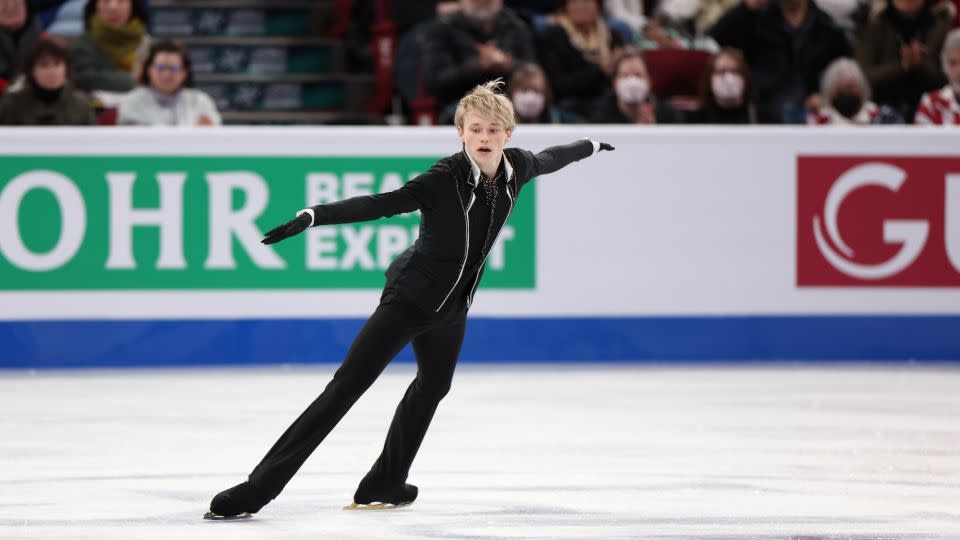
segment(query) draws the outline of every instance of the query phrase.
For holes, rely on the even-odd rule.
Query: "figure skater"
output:
[[[515,127],[515,115],[510,99],[498,92],[502,82],[498,79],[476,87],[460,100],[454,117],[463,151],[442,159],[398,190],[386,193],[357,197],[300,210],[292,220],[267,232],[262,242],[270,245],[300,233],[310,226],[363,222],[419,210],[421,215],[419,239],[390,265],[379,305],[357,335],[344,360],[322,393],[288,428],[249,475],[248,480],[214,496],[205,519],[249,517],[277,496],[304,462],[407,342],[412,342],[418,371],[396,410],[381,454],[358,486],[349,509],[384,509],[410,505],[418,495],[417,487],[406,482],[410,468],[440,400],[448,393],[465,332],[466,318],[488,254],[514,207],[523,186],[535,177],[548,174],[602,150],[614,150],[610,144],[586,140],[549,148],[537,154],[518,148],[505,149]]]

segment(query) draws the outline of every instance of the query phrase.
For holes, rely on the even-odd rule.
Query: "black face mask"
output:
[[[834,97],[831,103],[834,109],[843,116],[849,119],[856,115],[861,108],[863,103],[861,98],[859,95],[851,94],[839,94]]]
[[[36,83],[32,77],[27,78],[29,88],[31,88],[35,97],[36,97],[41,101],[48,104],[56,102],[60,97],[64,86],[51,90],[43,87]]]

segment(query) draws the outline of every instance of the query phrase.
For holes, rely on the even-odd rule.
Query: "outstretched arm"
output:
[[[295,235],[312,226],[371,221],[376,219],[426,208],[430,206],[429,186],[436,173],[431,171],[415,178],[399,189],[385,193],[367,196],[359,196],[328,204],[321,204],[299,211],[294,219],[267,232],[264,239],[260,241],[265,244],[272,244]]]
[[[298,215],[306,213],[311,215],[311,226],[372,221],[381,218],[414,211],[420,209],[420,203],[417,198],[408,188],[404,187],[394,191],[377,195],[359,196],[327,204],[320,204],[301,211]]]
[[[525,156],[530,163],[529,173],[520,179],[522,185],[534,177],[552,173],[574,162],[590,156],[602,150],[613,151],[614,147],[606,143],[584,139],[569,144],[550,147],[536,154],[523,150]]]

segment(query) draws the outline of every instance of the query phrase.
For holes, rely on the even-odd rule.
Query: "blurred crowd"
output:
[[[40,14],[43,10],[56,11],[64,1],[28,2],[24,0],[0,0],[0,92],[0,125],[92,125],[98,123],[95,112],[106,110],[113,114],[104,123],[134,125],[220,125],[221,118],[216,106],[208,95],[194,88],[189,54],[184,46],[171,40],[152,40],[148,32],[149,13],[145,4],[135,0],[85,0],[82,14],[83,33],[70,40],[45,33]]]
[[[457,100],[474,85],[499,77],[508,82],[506,89],[521,123],[704,124],[787,124],[842,125],[897,124],[960,125],[960,0],[395,0],[390,3],[390,16],[399,33],[394,75],[397,94],[408,107],[428,100],[440,124],[451,122]],[[86,0],[83,11],[84,33],[68,42],[45,32],[41,14],[56,9],[57,1],[0,0],[0,125],[80,125],[97,123],[96,110],[113,109],[117,117],[110,123],[145,125],[219,125],[222,119],[212,98],[193,87],[189,53],[179,42],[149,37],[149,9],[137,0]]]

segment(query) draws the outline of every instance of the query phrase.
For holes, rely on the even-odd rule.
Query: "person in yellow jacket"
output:
[[[74,81],[79,88],[86,91],[126,92],[134,88],[139,71],[138,60],[142,58],[149,47],[149,37],[147,32],[148,14],[139,0],[87,0],[84,10],[85,33],[74,42],[72,50],[75,62],[74,69]]]

